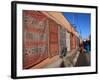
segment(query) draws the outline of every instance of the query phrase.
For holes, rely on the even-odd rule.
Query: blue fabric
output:
[[[86,44],[85,47],[87,53],[91,52],[90,51],[90,45],[88,44]]]

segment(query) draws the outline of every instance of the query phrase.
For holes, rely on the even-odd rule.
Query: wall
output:
[[[24,50],[23,57],[24,57],[23,62],[23,67],[24,69],[29,68],[37,64],[48,57],[48,41],[47,43],[48,39],[48,34],[47,30],[48,32],[47,18],[43,13],[34,11],[34,12],[31,10],[23,10],[23,31],[24,29],[23,36],[24,36],[23,39],[24,37],[23,42],[24,42],[23,45],[24,49],[23,52]]]
[[[10,65],[11,65],[11,61],[10,60],[11,60],[11,48],[10,47],[11,47],[11,14],[10,14],[10,10],[11,8],[10,7],[11,5],[10,5],[10,2],[11,0],[2,0],[0,1],[0,10],[2,10],[0,11],[0,20],[1,22],[0,22],[0,28],[2,28],[0,29],[0,80],[13,80],[10,78]],[[77,75],[77,76],[52,77],[50,78],[48,77],[49,78],[23,79],[23,80],[100,80],[100,68],[99,68],[99,73],[98,74],[91,74],[91,75]],[[39,1],[42,1],[42,2],[54,2],[54,3],[64,3],[65,4],[66,3],[66,4],[84,4],[84,5],[98,5],[100,7],[100,0],[31,0],[31,1],[38,1],[39,2]],[[100,27],[98,27],[98,34],[100,34]],[[100,37],[98,38],[98,40],[99,41],[98,44],[100,44]],[[98,17],[100,22],[100,15]],[[100,67],[100,62],[99,62],[98,66]],[[100,57],[100,54],[98,54],[98,57]],[[100,10],[99,10],[99,14],[100,14]],[[98,53],[100,52],[100,49],[99,49],[99,52]],[[100,45],[98,46],[100,48]],[[99,61],[100,61],[100,58],[99,58]],[[100,26],[100,24],[98,24]],[[24,0],[24,1],[26,1]],[[99,8],[100,9],[100,8]],[[21,80],[21,79],[20,79]]]

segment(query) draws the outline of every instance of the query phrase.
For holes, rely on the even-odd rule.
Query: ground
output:
[[[81,53],[77,50],[79,49],[75,49],[69,52],[67,52],[67,54],[64,58],[60,58],[59,55],[55,56],[51,58],[48,58],[42,62],[37,65],[31,68],[35,69],[33,68],[53,68],[66,67],[75,67],[88,66],[90,65],[90,54],[86,53]]]

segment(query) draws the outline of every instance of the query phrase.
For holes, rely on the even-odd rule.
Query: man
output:
[[[62,58],[66,56],[67,53],[67,49],[68,48],[64,47],[61,52],[60,57]]]
[[[67,48],[65,47],[63,47],[61,53],[60,54],[60,58],[62,58],[62,62],[60,67],[65,67],[64,60],[65,57],[67,53]]]

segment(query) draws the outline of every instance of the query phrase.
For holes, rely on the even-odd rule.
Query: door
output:
[[[67,50],[70,51],[70,34],[67,30],[66,32],[66,40]]]
[[[67,46],[66,40],[67,36],[66,35],[66,29],[61,26],[60,27],[60,50],[61,48],[60,52],[61,52],[63,48],[67,47],[66,44]]]

